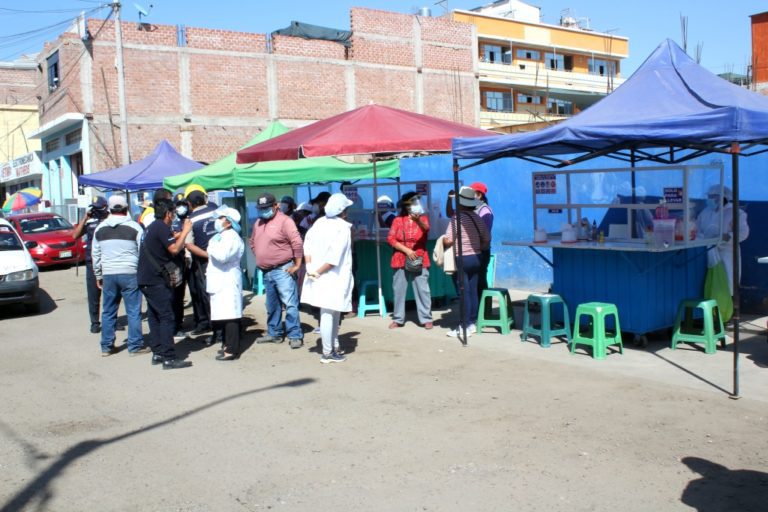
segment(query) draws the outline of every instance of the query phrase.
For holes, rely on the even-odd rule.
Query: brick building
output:
[[[179,26],[122,23],[129,149],[132,161],[145,157],[164,138],[184,155],[202,161],[212,161],[239,147],[274,118],[289,126],[299,126],[373,102],[478,126],[477,41],[473,26],[446,18],[433,18],[358,8],[350,10],[351,46],[330,41]],[[77,193],[76,175],[122,166],[114,23],[110,20],[82,20],[43,49],[38,58],[38,84],[40,127],[33,135],[41,140],[46,175],[42,181],[46,195],[57,205],[74,204]]]

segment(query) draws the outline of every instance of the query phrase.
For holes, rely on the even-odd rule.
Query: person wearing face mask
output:
[[[240,235],[241,229],[239,222],[241,217],[239,211],[223,205],[214,212],[216,219],[214,223],[216,234],[209,241],[206,252],[208,257],[207,274],[207,291],[210,296],[211,318],[216,330],[223,333],[223,348],[219,352],[215,359],[221,361],[231,361],[240,357],[240,323],[242,316],[242,274],[239,266],[245,248]]]
[[[708,266],[713,267],[721,260],[724,265],[729,285],[730,294],[733,295],[734,286],[733,279],[733,220],[732,191],[727,187],[722,187],[722,197],[720,185],[714,185],[709,188],[705,207],[698,216],[696,222],[697,236],[704,238],[718,238],[720,231],[720,217],[722,209],[722,220],[723,226],[722,239],[717,246],[708,250]],[[738,213],[739,231],[739,243],[744,241],[749,235],[749,229],[746,212],[740,209]]]
[[[306,232],[312,225],[315,221],[325,215],[325,206],[331,194],[326,191],[320,193],[309,202],[312,206],[312,213],[304,218],[299,226]]]
[[[272,194],[266,192],[258,197],[256,203],[258,218],[254,224],[249,244],[256,260],[256,264],[263,274],[267,314],[267,333],[255,341],[259,343],[282,343],[287,335],[291,349],[299,349],[303,344],[303,336],[299,315],[299,301],[296,275],[301,267],[303,259],[303,243],[295,224],[291,218],[280,211],[279,205]],[[285,322],[281,321],[283,306],[285,310]]]
[[[279,207],[281,212],[287,216],[292,217],[296,209],[296,203],[294,199],[290,195],[286,195],[281,198]]]
[[[431,310],[431,294],[429,286],[429,272],[430,260],[426,248],[428,232],[430,228],[428,217],[425,213],[418,194],[412,190],[401,197],[399,215],[394,218],[388,234],[387,241],[394,250],[391,260],[391,266],[393,270],[393,291],[394,297],[393,320],[389,326],[390,330],[404,326],[405,320],[405,304],[408,284],[411,283],[416,304],[419,323],[426,329],[432,329],[433,325]]]
[[[353,287],[351,225],[346,219],[346,210],[354,203],[341,193],[335,193],[326,201],[325,216],[317,220],[307,234],[305,243],[307,271],[301,298],[304,303],[320,308],[320,332],[322,340],[322,350],[321,363],[331,363],[342,362],[346,360],[338,344],[339,323],[341,314],[352,310],[352,293]]]
[[[210,307],[209,298],[206,289],[206,268],[208,261],[206,253],[207,245],[211,237],[215,234],[214,223],[216,219],[213,214],[216,209],[215,205],[209,204],[207,195],[200,190],[195,189],[191,191],[187,197],[188,202],[192,208],[189,218],[192,225],[191,233],[187,238],[185,247],[192,255],[189,286],[192,302],[195,327],[190,334],[196,335],[203,334],[211,329],[210,318]],[[209,346],[216,342],[220,335],[216,332],[210,337],[205,339],[205,345]]]
[[[90,321],[90,333],[101,333],[100,311],[101,291],[97,285],[92,262],[92,256],[93,238],[95,230],[102,221],[106,219],[109,214],[107,199],[101,196],[95,196],[85,215],[73,230],[72,235],[75,240],[85,235],[86,237],[86,255],[85,259],[86,271],[86,286],[87,298]]]
[[[487,196],[487,186],[481,182],[474,182],[469,187],[475,191],[475,199],[479,202],[475,208],[475,213],[482,219],[486,226],[489,234],[491,234],[494,220],[494,214],[488,203]],[[488,267],[490,263],[491,249],[489,247],[480,253],[481,265],[480,272],[478,276],[478,301],[482,294],[489,286],[487,279]]]

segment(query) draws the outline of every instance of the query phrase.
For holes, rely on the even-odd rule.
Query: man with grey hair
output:
[[[93,267],[97,285],[102,291],[102,315],[101,348],[102,356],[109,356],[117,352],[114,345],[117,314],[121,296],[124,302],[128,323],[128,338],[127,343],[129,355],[136,355],[149,352],[144,343],[141,322],[141,297],[137,280],[137,273],[140,245],[143,234],[143,228],[130,218],[128,204],[124,195],[113,195],[108,199],[109,215],[95,230],[92,251]]]

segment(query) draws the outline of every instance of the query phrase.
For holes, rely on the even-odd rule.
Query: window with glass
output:
[[[49,90],[54,90],[58,88],[60,79],[59,72],[59,54],[56,50],[51,56],[47,58],[47,77]]]
[[[589,58],[588,69],[590,74],[602,76],[616,76],[616,62],[602,59]]]
[[[487,111],[504,112],[513,112],[512,95],[513,94],[500,91],[485,91],[485,107]]]
[[[541,104],[541,96],[530,95],[519,93],[517,96],[517,100],[518,104],[532,104],[537,105]]]
[[[495,45],[483,45],[483,54],[482,58],[484,62],[495,63],[511,64],[511,50],[503,50],[501,46]]]
[[[564,60],[564,56],[559,54],[551,53],[545,53],[545,64],[548,69],[553,70],[559,70],[561,71],[565,69]]]
[[[65,141],[66,145],[70,145],[80,143],[82,135],[81,134],[81,130],[77,129],[66,134],[65,137]]]
[[[562,100],[556,99],[549,99],[549,113],[557,115],[573,115],[573,103],[569,101]]]
[[[535,50],[525,49],[517,49],[516,55],[518,59],[530,60],[534,60],[536,61],[540,60],[540,52]]]
[[[59,137],[48,140],[45,144],[45,148],[46,152],[52,152],[57,150],[60,146],[60,140]]]

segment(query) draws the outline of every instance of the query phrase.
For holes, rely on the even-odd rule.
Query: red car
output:
[[[14,226],[38,267],[43,267],[61,264],[73,264],[84,261],[86,252],[86,243],[85,236],[76,241],[72,236],[73,228],[72,224],[59,215],[51,213],[32,213],[28,214],[12,215],[7,218]]]

